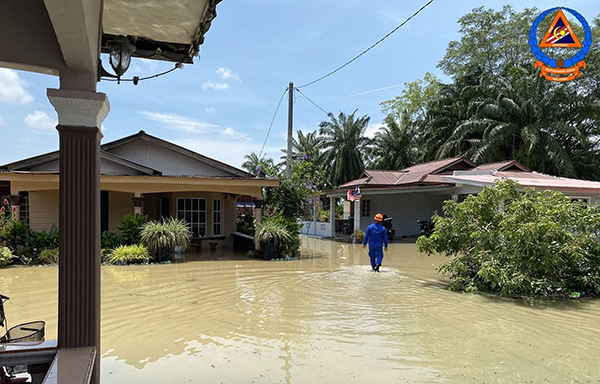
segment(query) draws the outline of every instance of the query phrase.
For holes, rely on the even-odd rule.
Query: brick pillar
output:
[[[91,383],[100,383],[100,301],[101,295],[100,266],[100,143],[102,136],[99,127],[108,113],[109,105],[106,95],[94,92],[48,89],[48,97],[58,113],[59,123],[57,127],[60,137],[59,160],[60,173],[59,178],[59,234],[58,331],[58,348],[95,346],[98,354],[93,371]]]

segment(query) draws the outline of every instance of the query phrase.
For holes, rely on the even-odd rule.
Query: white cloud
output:
[[[208,89],[223,90],[228,88],[230,86],[226,83],[218,83],[211,81],[207,81],[202,84],[202,88],[206,90]]]
[[[53,132],[57,125],[58,121],[52,118],[46,113],[42,111],[35,111],[29,114],[25,117],[24,122],[30,127],[39,131],[47,132],[49,133]]]
[[[135,58],[137,59],[132,59],[128,72],[133,75],[146,74],[153,74],[158,73],[159,65],[156,61],[147,59],[139,59]]]
[[[373,138],[375,133],[381,128],[385,126],[384,124],[369,124],[366,129],[365,132],[365,136],[370,137],[368,138]]]
[[[0,126],[1,126],[5,125],[5,121],[1,115],[0,116]]]
[[[168,113],[144,111],[140,111],[139,113],[150,120],[158,123],[169,129],[189,134],[198,135],[202,134],[203,135],[209,134],[213,137],[230,138],[234,137],[238,140],[248,141],[249,139],[248,135],[240,132],[231,127],[214,124],[184,116]]]
[[[205,110],[206,113],[214,113],[216,112],[216,108],[212,106],[211,107],[207,107]]]
[[[26,91],[27,83],[21,79],[16,71],[4,68],[0,68],[0,102],[5,102],[15,104],[26,104],[32,102],[34,99],[32,95]]]
[[[222,79],[227,80],[232,79],[241,82],[241,79],[238,73],[234,73],[231,69],[222,67],[219,67],[216,72],[220,75]]]

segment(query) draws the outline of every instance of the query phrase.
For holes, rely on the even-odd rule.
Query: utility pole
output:
[[[293,95],[294,89],[293,82],[290,82],[288,90],[289,92],[288,120],[288,124],[287,147],[287,172],[288,178],[291,178],[292,166],[292,149],[293,127]]]

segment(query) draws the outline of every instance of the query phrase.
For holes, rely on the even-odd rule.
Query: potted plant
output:
[[[362,243],[363,240],[366,233],[361,230],[355,230],[351,236],[352,242],[355,243]]]
[[[149,254],[148,249],[143,245],[134,244],[136,245],[123,245],[119,246],[112,250],[109,260],[110,264],[125,265],[131,263],[148,263],[151,258],[152,258]]]
[[[151,253],[158,255],[157,260],[160,262],[167,261],[171,261],[173,249],[178,246],[187,248],[191,240],[192,235],[189,226],[185,221],[172,218],[168,218],[161,222],[153,221],[148,222],[142,226],[141,235],[141,240],[148,248]]]
[[[261,245],[263,252],[263,258],[266,260],[270,260],[280,257],[280,250],[286,246],[291,239],[291,236],[288,231],[285,224],[283,221],[272,218],[266,220],[260,224],[257,232],[255,238]]]

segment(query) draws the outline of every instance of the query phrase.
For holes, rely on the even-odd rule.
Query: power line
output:
[[[283,99],[289,87],[284,90],[284,91],[280,99],[272,119],[266,136],[263,145],[259,154],[258,158],[260,161],[265,146],[275,119]]]
[[[316,83],[328,77],[342,69],[350,64],[365,54],[373,48],[406,24],[409,21],[417,15],[433,2],[435,0],[429,0],[426,4],[422,6],[419,10],[414,13],[403,22],[375,43],[355,57],[341,66],[325,75],[315,80],[300,86],[295,89],[297,89],[306,87]]]
[[[302,95],[302,96],[316,107],[322,111],[328,116],[332,115],[331,114],[331,113],[326,111],[309,98],[301,91],[297,88],[294,89]]]

